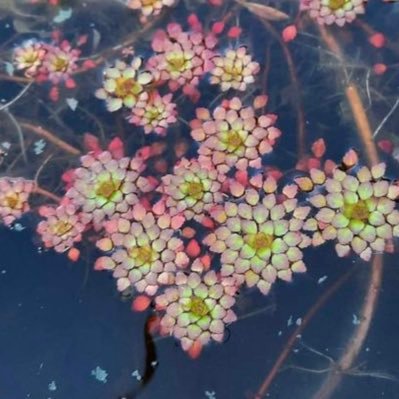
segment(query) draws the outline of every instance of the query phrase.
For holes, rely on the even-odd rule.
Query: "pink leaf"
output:
[[[85,133],[83,138],[84,146],[90,151],[96,152],[100,152],[101,151],[101,147],[99,143],[99,141],[97,137],[90,133]]]
[[[124,145],[122,141],[119,137],[114,137],[116,138],[112,139],[108,146],[108,150],[110,151],[114,158],[119,159],[123,157],[124,155]]]

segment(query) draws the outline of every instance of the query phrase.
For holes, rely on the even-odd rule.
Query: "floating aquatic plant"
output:
[[[308,10],[309,14],[312,18],[316,19],[318,23],[327,25],[336,24],[342,27],[345,23],[349,23],[356,19],[358,14],[364,14],[365,10],[365,0],[301,0],[301,8],[304,10]]]
[[[375,65],[357,67],[345,62],[344,53],[334,41],[342,34],[350,44],[351,31],[338,29],[366,11],[363,0],[303,0],[294,6],[284,1],[273,7],[254,1],[225,1],[121,0],[124,15],[134,21],[127,35],[109,47],[103,44],[113,40],[93,28],[90,34],[62,39],[61,31],[51,31],[51,39],[36,39],[36,34],[16,46],[5,68],[7,80],[28,84],[14,99],[0,106],[5,116],[6,147],[1,143],[0,162],[6,172],[24,170],[29,179],[0,176],[0,221],[9,227],[26,212],[37,212],[40,218],[36,229],[45,247],[68,255],[70,260],[77,261],[81,246],[94,243],[101,254],[94,263],[94,269],[112,272],[119,293],[133,296],[132,310],[143,311],[151,306],[160,334],[174,336],[189,355],[196,358],[206,344],[225,340],[226,326],[235,321],[237,294],[253,287],[265,295],[281,280],[291,282],[295,274],[313,268],[306,258],[311,249],[332,240],[339,258],[355,253],[364,261],[379,259],[375,254],[394,251],[394,240],[399,234],[398,183],[385,177],[385,163],[380,163],[362,102],[352,76],[359,71],[365,72],[365,90],[370,106],[375,99],[370,76],[383,74],[394,67],[381,62],[383,54],[378,54]],[[307,150],[307,116],[298,77],[297,50],[290,47],[300,32],[306,47],[305,14],[317,22],[320,38],[328,47],[328,52],[316,48],[324,57],[333,54],[334,63],[343,65],[344,91],[365,147],[370,166],[359,166],[359,157],[352,149],[339,165],[327,158],[327,143],[336,139],[334,135],[315,141]],[[26,106],[11,108],[37,83],[51,84],[50,98],[58,104],[34,105],[47,118],[36,125],[24,119],[30,116]],[[291,103],[298,128],[290,129],[290,115],[282,115],[289,147],[297,130],[298,157],[295,145],[270,156],[282,134],[278,126],[277,116],[265,110],[266,106],[282,113]],[[246,18],[254,18],[254,31],[266,29],[265,50],[258,49],[249,41],[254,35],[246,26]],[[388,43],[384,35],[360,24],[373,48],[381,49]],[[384,138],[377,146],[394,162],[395,144]],[[269,36],[279,45],[284,58],[277,66],[269,51],[274,45]],[[288,85],[276,89],[268,77],[285,75],[286,64]],[[47,170],[57,160],[64,185],[59,185]],[[187,23],[167,12],[174,5],[188,12]],[[208,15],[202,20],[189,10],[199,4]],[[88,124],[70,127],[70,119],[80,120],[83,114]],[[396,109],[396,104],[373,134],[379,134],[384,124]],[[281,165],[287,157],[290,170],[283,170]],[[89,103],[88,97],[96,97],[104,102]],[[27,139],[29,134],[39,135],[39,141]],[[65,97],[63,88],[74,89]],[[96,107],[110,111],[104,116]],[[241,13],[239,18],[232,18],[236,10]],[[136,14],[143,25],[136,26]],[[298,7],[306,12],[297,16]],[[312,65],[312,74],[320,72]],[[334,25],[334,31],[324,25]]]
[[[212,111],[205,108],[198,108],[196,112],[197,118],[190,122],[192,138],[201,143],[198,151],[200,162],[211,163],[222,173],[226,173],[234,167],[240,170],[245,170],[249,167],[260,168],[262,164],[262,155],[270,153],[277,139],[282,133],[274,126],[277,116],[270,114],[260,114],[260,110],[266,103],[266,97],[256,97],[251,105],[245,106],[237,96],[229,100],[226,99]]]
[[[34,188],[34,182],[32,181],[21,178],[14,178],[2,177],[0,180],[0,221],[7,225],[11,225],[14,221],[20,217],[30,209],[28,201],[31,194]]]
[[[276,194],[277,186],[276,181],[272,178],[268,178],[263,184],[261,190],[247,189],[240,201],[233,202],[227,201],[222,205],[213,209],[212,215],[219,225],[214,232],[208,235],[203,242],[210,246],[211,251],[221,254],[221,276],[233,276],[239,282],[244,282],[250,287],[256,286],[263,294],[267,294],[277,278],[291,282],[293,273],[307,271],[303,259],[302,249],[310,245],[311,241],[302,231],[305,220],[311,208],[298,206],[296,198],[288,198],[283,201],[279,202]]]
[[[116,60],[114,66],[104,69],[104,78],[103,87],[96,91],[96,97],[106,101],[107,109],[112,112],[118,110],[124,106],[128,108],[139,107],[145,107],[148,98],[148,94],[145,90],[146,86],[152,82],[153,78],[152,74],[145,70],[141,71],[142,59],[136,56],[130,64],[128,64],[120,60]]]
[[[161,334],[174,336],[179,339],[184,350],[190,352],[193,357],[197,357],[203,346],[214,340],[218,342],[222,342],[225,330],[225,325],[234,322],[237,318],[232,308],[235,303],[235,297],[237,286],[233,278],[219,278],[214,271],[209,271],[203,274],[194,271],[187,275],[181,272],[177,274],[174,287],[166,288],[165,292],[155,298],[156,308],[162,312],[160,323]],[[193,265],[192,270],[202,270],[201,262],[197,260]]]
[[[132,286],[140,293],[144,292],[148,295],[154,295],[160,285],[169,285],[174,284],[176,269],[187,266],[188,258],[184,251],[184,246],[182,240],[175,236],[175,232],[171,224],[171,218],[167,216],[157,220],[153,213],[147,212],[139,205],[134,207],[131,220],[122,217],[106,223],[105,227],[107,236],[97,241],[97,246],[104,251],[111,252],[110,256],[104,256],[97,259],[95,267],[99,270],[113,270],[113,275],[117,280],[118,291],[123,291]]]
[[[160,30],[155,33],[152,42],[152,48],[156,54],[148,59],[147,65],[150,70],[159,80],[167,82],[170,89],[174,91],[181,87],[188,95],[192,95],[196,92],[195,88],[199,83],[199,79],[205,74],[211,70],[213,66],[214,48],[217,42],[216,36],[210,34],[206,34],[200,31],[190,32],[185,32],[179,24],[172,23],[167,26],[166,30]]]
[[[216,56],[212,60],[215,66],[211,71],[210,83],[220,85],[221,91],[226,91],[232,88],[240,91],[244,91],[247,89],[247,85],[253,83],[255,80],[255,76],[259,71],[260,68],[258,63],[253,61],[251,55],[247,53],[246,47],[241,47],[235,50],[229,48],[225,54]]]
[[[399,235],[399,213],[395,202],[399,195],[399,186],[384,179],[385,164],[381,163],[370,168],[363,166],[349,172],[338,168],[335,169],[331,177],[326,177],[323,171],[310,169],[310,177],[315,186],[315,192],[310,196],[309,201],[317,210],[315,217],[307,221],[307,228],[314,231],[313,241],[314,245],[319,245],[328,240],[336,240],[335,248],[338,256],[344,256],[353,251],[366,261],[370,259],[373,252],[383,252],[388,241]],[[299,179],[299,185],[303,187],[304,181]],[[321,192],[319,185],[323,188]]]
[[[140,193],[150,191],[153,187],[145,177],[140,175],[145,168],[144,162],[140,157],[132,158],[124,157],[116,160],[109,151],[104,151],[96,155],[92,154],[88,154],[81,157],[81,166],[74,171],[74,179],[72,187],[68,189],[65,195],[76,208],[81,210],[83,220],[87,223],[92,222],[96,228],[101,228],[104,221],[117,215],[127,213],[132,205],[138,203],[139,199]]]

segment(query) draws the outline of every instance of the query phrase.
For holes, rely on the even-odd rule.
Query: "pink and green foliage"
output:
[[[385,163],[369,167],[359,165],[357,152],[350,150],[339,164],[326,158],[326,144],[322,138],[314,142],[307,154],[302,154],[295,167],[295,178],[268,161],[281,135],[276,114],[265,112],[269,97],[258,92],[244,93],[253,87],[261,65],[240,40],[241,27],[234,25],[226,36],[238,42],[227,48],[220,45],[226,22],[217,20],[210,28],[205,28],[194,13],[188,19],[189,31],[173,21],[152,34],[150,54],[147,59],[137,56],[132,48],[112,48],[116,58],[108,60],[93,96],[105,102],[104,108],[117,118],[121,110],[128,123],[105,148],[93,134],[83,134],[84,151],[76,150],[62,175],[64,186],[60,198],[41,189],[36,181],[7,177],[0,177],[0,221],[8,227],[31,208],[31,194],[45,193],[56,205],[46,203],[35,207],[41,219],[36,229],[45,247],[77,259],[82,243],[94,243],[101,254],[94,263],[94,269],[112,272],[118,292],[134,294],[133,310],[144,310],[154,303],[161,335],[172,335],[180,341],[182,348],[195,358],[210,341],[222,342],[226,326],[237,319],[234,309],[237,292],[253,288],[266,296],[280,280],[291,282],[295,274],[303,273],[312,266],[305,262],[308,250],[332,240],[339,258],[354,252],[367,262],[374,253],[390,250],[395,237],[399,236],[398,184],[385,178]],[[97,65],[92,61],[80,59],[80,50],[66,40],[50,43],[28,40],[14,50],[13,62],[20,78],[75,88],[74,74]],[[342,25],[364,12],[364,2],[360,0],[303,0],[300,7],[319,23]],[[175,5],[175,0],[126,1],[124,7],[139,11],[144,18],[157,16],[164,9]],[[182,118],[179,99],[201,100],[201,84],[219,92],[214,100],[206,102]],[[285,14],[253,2],[237,2],[239,6],[267,20],[283,21]],[[211,7],[221,6],[224,1],[208,0]],[[53,142],[65,150],[65,143],[53,138]],[[102,143],[109,139],[103,134]],[[230,89],[233,96],[225,96]]]
[[[131,217],[121,217],[113,219],[105,224],[106,237],[101,239],[97,243],[98,248],[107,252],[112,252],[111,256],[103,256],[96,261],[95,268],[99,270],[113,270],[113,275],[117,280],[118,291],[123,291],[133,286],[138,292],[153,296],[161,285],[172,285],[175,280],[175,275],[178,268],[184,268],[188,262],[188,258],[184,251],[184,245],[182,240],[174,236],[175,231],[172,226],[172,218],[166,215],[159,219],[151,212],[147,212],[143,206],[138,204],[133,207]]]
[[[244,91],[247,89],[247,85],[254,83],[256,74],[258,73],[260,68],[258,63],[253,61],[251,55],[247,53],[246,47],[242,46],[235,50],[231,49],[227,50],[224,55],[218,55],[213,58],[214,68],[210,71],[211,73],[210,84],[219,84],[222,91],[226,91],[230,89],[235,89],[239,91]]]
[[[29,202],[29,198],[33,190],[35,185],[33,181],[22,179],[24,178],[14,178],[2,177],[0,180],[0,220],[6,225],[10,225],[17,219],[30,210]]]
[[[175,6],[176,0],[127,0],[127,6],[131,9],[140,11],[143,17],[143,22],[145,22],[147,18],[151,16],[155,16],[159,15],[164,7],[170,7]]]
[[[196,113],[197,118],[190,122],[192,138],[201,143],[198,151],[200,162],[211,163],[222,173],[226,173],[234,167],[240,170],[245,170],[249,167],[256,168],[261,168],[262,164],[261,159],[262,155],[270,153],[277,139],[282,133],[274,126],[277,116],[270,114],[261,114],[261,110],[266,104],[267,96],[260,96],[255,98],[251,105],[245,106],[237,96],[229,100],[225,99],[220,106],[216,107],[212,112],[205,108],[197,108]]]
[[[175,285],[165,289],[164,293],[156,297],[155,301],[157,310],[161,312],[160,331],[162,335],[172,335],[181,341],[182,348],[194,357],[198,354],[199,348],[207,344],[212,340],[219,342],[223,341],[226,324],[236,321],[237,317],[232,309],[234,305],[238,286],[234,278],[220,278],[213,270],[205,272],[201,262],[198,258],[191,266],[191,271],[188,275],[180,272],[176,276]]]
[[[342,27],[345,23],[349,23],[355,20],[358,14],[364,14],[366,0],[300,0],[300,5],[302,10],[306,10],[312,18],[316,19],[319,24],[328,24],[326,25],[336,24]]]
[[[334,240],[337,254],[341,257],[347,255],[352,251],[368,262],[373,252],[384,252],[386,245],[399,235],[399,212],[396,208],[396,201],[399,196],[399,186],[384,179],[385,164],[381,163],[370,168],[365,166],[361,167],[351,163],[350,170],[337,167],[329,178],[323,171],[311,168],[308,180],[302,178],[297,180],[299,187],[309,192],[309,201],[315,210],[314,217],[309,218],[306,222],[305,229],[313,232],[313,245],[319,245],[329,240]],[[347,158],[358,158],[353,151],[347,154]]]
[[[166,30],[160,30],[155,33],[152,42],[152,49],[156,54],[148,59],[147,66],[157,78],[160,82],[167,82],[170,90],[175,91],[180,88],[183,88],[183,92],[194,99],[198,94],[196,87],[203,76],[213,68],[214,49],[217,43],[216,37],[210,33],[205,33],[200,30],[189,32],[185,32],[179,24],[172,23],[167,26]]]
[[[39,210],[39,214],[45,219],[38,223],[37,230],[46,248],[53,248],[57,252],[62,253],[67,251],[74,247],[74,245],[82,240],[82,235],[86,228],[86,224],[82,220],[81,213],[78,212],[75,206],[65,199],[62,204],[57,207],[53,206],[42,206]]]
[[[307,206],[299,206],[296,198],[283,198],[277,196],[277,182],[272,178],[267,178],[259,190],[247,189],[244,195],[234,201],[226,201],[222,205],[215,207],[211,213],[218,225],[214,232],[208,235],[203,242],[210,246],[210,251],[221,254],[221,276],[234,276],[239,283],[245,282],[248,287],[256,286],[263,294],[267,294],[277,278],[291,282],[293,273],[307,271],[303,260],[302,249],[310,245],[311,241],[309,237],[302,233],[303,226],[311,208]]]

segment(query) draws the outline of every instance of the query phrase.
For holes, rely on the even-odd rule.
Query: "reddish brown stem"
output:
[[[72,155],[77,156],[81,154],[80,150],[67,143],[59,138],[48,130],[40,126],[34,125],[30,123],[26,122],[19,122],[22,129],[30,131],[36,134],[42,138],[50,142],[64,151]]]
[[[296,112],[297,118],[297,138],[298,158],[302,159],[305,154],[305,142],[306,138],[305,125],[305,117],[303,108],[301,103],[300,96],[300,86],[296,71],[294,62],[290,51],[286,44],[282,39],[280,34],[268,21],[262,20],[262,22],[267,29],[279,43],[283,51],[287,64],[289,71],[290,76],[294,91],[293,96],[293,101]]]
[[[36,185],[33,191],[36,194],[43,196],[52,200],[55,202],[60,203],[62,199],[62,198],[49,191],[42,188]]]
[[[304,317],[301,324],[294,330],[274,364],[272,368],[265,378],[254,399],[262,399],[266,394],[271,384],[290,353],[297,340],[298,336],[301,335],[304,330],[316,314],[342,285],[346,282],[353,272],[355,268],[352,268],[337,280],[334,284],[330,286],[309,310]]]
[[[383,272],[383,260],[381,255],[376,255],[373,260],[369,285],[367,291],[359,317],[360,323],[348,341],[341,357],[338,361],[333,369],[329,372],[325,381],[313,397],[313,399],[327,399],[331,398],[336,388],[341,381],[346,371],[350,370],[362,347],[368,333],[375,310],[379,295]]]

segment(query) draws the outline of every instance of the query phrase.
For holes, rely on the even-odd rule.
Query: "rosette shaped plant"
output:
[[[201,163],[196,160],[191,160],[183,159],[174,167],[174,174],[165,175],[162,179],[162,184],[158,190],[165,194],[165,205],[169,212],[173,216],[182,213],[187,220],[194,219],[200,222],[207,212],[216,204],[223,200],[223,194],[221,190],[223,181],[225,180],[225,176],[221,174],[208,162]]]
[[[146,89],[153,80],[153,76],[149,71],[141,71],[142,59],[136,56],[129,65],[122,60],[116,60],[114,66],[104,69],[104,76],[103,87],[99,89],[95,92],[96,97],[106,101],[106,106],[109,112],[113,112],[119,110],[124,106],[131,109],[135,106],[143,107],[149,98]]]
[[[154,16],[159,15],[164,7],[170,7],[175,4],[175,0],[128,0],[127,4],[129,8],[140,11],[144,17]]]
[[[128,212],[131,206],[137,203],[141,194],[152,190],[153,186],[150,184],[149,180],[141,175],[145,167],[143,159],[139,157],[130,158],[126,157],[115,159],[109,151],[104,151],[98,154],[89,154],[81,157],[81,166],[74,171],[73,186],[66,191],[66,196],[75,207],[81,211],[84,223],[93,222],[94,228],[98,229],[102,227],[102,222],[115,216]]]
[[[46,218],[40,222],[37,227],[37,231],[40,235],[45,247],[48,248],[53,248],[57,252],[62,253],[73,247],[75,243],[80,242],[86,226],[80,219],[80,214],[72,204],[63,204],[57,207],[46,206],[40,207],[39,214]]]
[[[171,101],[172,97],[172,94],[168,94],[162,97],[158,92],[153,92],[149,94],[149,97],[147,103],[136,104],[128,118],[129,122],[139,126],[143,126],[145,134],[148,134],[154,132],[161,135],[165,135],[166,131],[170,124],[177,122],[176,115],[176,104]]]
[[[222,343],[226,324],[234,322],[237,318],[232,308],[235,303],[235,296],[237,288],[234,278],[219,278],[214,271],[208,271],[204,275],[193,271],[188,275],[181,273],[177,274],[175,286],[166,288],[164,293],[155,298],[156,308],[163,313],[160,323],[161,335],[171,335],[180,340],[183,350],[188,351],[192,357],[198,356],[203,346],[207,344],[212,340]]]
[[[327,240],[336,240],[336,253],[342,257],[353,251],[366,261],[370,259],[372,252],[380,252],[384,251],[386,243],[395,236],[399,236],[399,212],[396,208],[396,200],[399,195],[399,186],[383,178],[385,171],[385,164],[381,163],[371,168],[363,166],[355,172],[342,170],[336,167],[331,178],[326,178],[323,171],[311,170],[311,178],[317,185],[315,194],[312,191],[309,201],[317,210],[315,217],[307,221],[306,228],[314,231],[313,242],[315,246]],[[303,186],[304,180],[299,180],[299,185]],[[323,186],[321,191],[319,185]]]
[[[29,211],[30,207],[28,201],[30,195],[34,189],[35,183],[32,181],[21,178],[16,178],[2,177],[0,180],[0,221],[7,225],[11,225],[15,220],[19,218],[25,213]]]
[[[72,48],[71,44],[66,39],[58,45],[46,45],[46,53],[43,60],[42,66],[39,73],[54,84],[58,84],[61,82],[68,82],[73,72],[78,68],[77,63],[81,50]]]
[[[301,232],[305,221],[311,207],[299,207],[296,198],[289,198],[279,201],[276,191],[277,185],[275,180],[270,177],[265,181],[261,190],[247,189],[244,195],[236,201],[228,201],[214,209],[211,214],[219,225],[214,232],[209,234],[204,240],[205,244],[209,245],[211,251],[221,254],[221,276],[234,276],[240,284],[245,282],[249,287],[256,286],[263,294],[267,294],[277,278],[291,282],[293,272],[307,271],[303,259],[302,249],[310,245],[311,239]]]
[[[179,24],[172,23],[167,26],[166,31],[160,30],[155,33],[152,43],[152,47],[156,54],[149,59],[147,64],[150,70],[162,81],[167,81],[170,89],[174,91],[181,87],[187,94],[192,94],[193,87],[197,86],[201,77],[213,67],[212,59],[214,55],[213,49],[216,44],[216,38],[211,34],[207,35],[199,31],[193,32],[184,32]]]
[[[24,70],[24,75],[27,77],[32,78],[36,77],[40,68],[42,64],[47,51],[44,43],[32,40],[27,40],[15,49],[13,55],[13,63],[18,70]]]
[[[319,24],[325,24],[330,25],[335,23],[339,26],[342,26],[346,23],[351,22],[356,18],[358,14],[364,14],[365,10],[365,0],[301,0],[301,9],[308,10],[309,14],[312,18],[316,19]]]
[[[255,76],[259,71],[260,68],[258,63],[253,61],[251,55],[247,53],[246,47],[242,46],[235,50],[231,49],[227,50],[225,54],[216,56],[213,60],[215,66],[211,71],[210,84],[219,84],[222,91],[226,91],[231,88],[236,90],[243,91],[247,90],[247,85],[253,83],[255,80]]]
[[[257,115],[258,111],[266,105],[267,99],[265,95],[254,98],[253,106],[244,106],[239,98],[235,97],[230,100],[224,100],[220,106],[216,107],[212,113],[207,108],[198,108],[196,112],[198,118],[190,122],[192,138],[201,143],[199,150],[199,162],[211,162],[221,173],[226,173],[233,167],[243,171],[249,167],[260,168],[262,164],[262,155],[270,153],[277,139],[282,133],[274,125],[277,117],[272,114]]]
[[[117,280],[118,291],[123,291],[132,286],[140,293],[145,293],[150,296],[156,293],[160,285],[174,284],[176,269],[186,267],[189,260],[184,251],[183,241],[175,235],[176,231],[173,227],[171,218],[165,215],[161,218],[155,218],[151,212],[146,212],[142,205],[136,205],[133,211],[133,221],[121,217],[108,222],[105,226],[107,237],[101,239],[96,243],[100,249],[110,254],[97,259],[95,267],[98,270],[113,270],[113,275]]]

